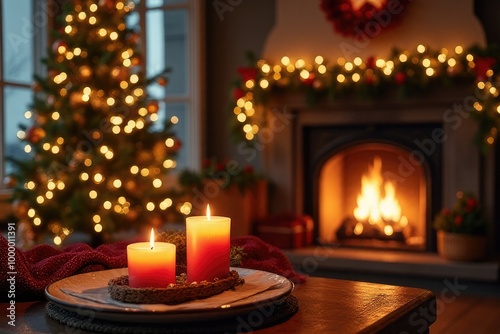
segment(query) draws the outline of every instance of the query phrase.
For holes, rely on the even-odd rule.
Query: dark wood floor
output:
[[[430,334],[467,334],[471,333],[486,334],[500,334],[500,297],[477,296],[463,295],[457,297],[452,301],[446,297],[442,298],[436,293],[438,300],[438,314],[437,321],[430,328]]]

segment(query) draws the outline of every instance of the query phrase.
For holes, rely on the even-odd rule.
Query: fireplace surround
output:
[[[323,242],[325,238],[321,231],[320,211],[314,199],[319,193],[318,174],[330,155],[360,145],[376,144],[393,146],[406,152],[408,159],[423,159],[422,168],[424,188],[422,197],[425,204],[425,243],[418,250],[436,252],[435,233],[432,228],[432,217],[442,207],[452,205],[457,191],[470,191],[480,195],[487,190],[481,185],[490,184],[491,173],[483,173],[485,165],[481,163],[479,151],[472,141],[476,125],[466,114],[457,112],[467,106],[466,99],[470,95],[468,87],[455,87],[445,91],[432,92],[424,97],[410,99],[384,98],[377,101],[349,100],[323,103],[312,107],[308,106],[301,96],[286,94],[273,96],[268,106],[270,122],[275,118],[282,119],[285,112],[291,120],[265,147],[263,163],[266,174],[270,177],[273,186],[270,196],[270,209],[274,212],[290,212],[310,214],[316,220],[315,236],[318,243]],[[492,216],[493,203],[484,202],[487,214]],[[337,240],[325,240],[334,244]]]
[[[303,149],[304,211],[312,214],[315,218],[315,237],[325,243],[329,243],[363,247],[385,248],[405,250],[430,251],[434,243],[431,222],[441,205],[441,173],[442,139],[439,143],[431,140],[434,134],[443,132],[440,123],[416,123],[414,124],[359,124],[353,125],[303,126]]]

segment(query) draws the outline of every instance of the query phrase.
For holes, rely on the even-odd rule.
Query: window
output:
[[[151,96],[160,101],[159,117],[164,119],[177,116],[178,122],[174,129],[183,144],[177,162],[178,170],[187,167],[195,168],[200,165],[201,147],[201,128],[200,123],[201,97],[201,22],[203,2],[196,0],[142,0],[130,18],[129,25],[138,25],[143,43],[141,45],[145,69],[148,77],[156,74],[166,68],[170,69],[168,86],[154,84],[148,89]],[[23,145],[17,138],[17,133],[20,123],[29,124],[24,116],[32,100],[31,84],[35,73],[45,76],[40,60],[47,45],[47,31],[48,21],[57,13],[51,12],[52,6],[47,5],[46,0],[0,0],[0,16],[2,20],[0,33],[0,181],[9,173],[9,166],[5,161],[5,156],[26,157]],[[1,181],[0,191],[5,187]]]
[[[26,158],[22,143],[18,140],[17,135],[19,124],[23,123],[27,124],[24,114],[28,109],[32,99],[31,85],[34,73],[40,73],[42,67],[34,60],[40,58],[41,50],[45,50],[46,40],[46,29],[48,22],[48,15],[45,0],[18,0],[14,1],[0,0],[0,15],[1,19],[0,32],[0,146],[0,180],[4,180],[5,176],[10,170],[9,165],[5,163],[5,156],[10,156]],[[1,181],[0,188],[5,187]]]
[[[178,122],[174,130],[182,143],[182,148],[177,159],[177,170],[188,167],[195,168],[200,165],[201,147],[201,129],[200,125],[201,93],[200,63],[201,59],[201,14],[203,2],[198,0],[142,0],[146,4],[137,6],[136,13],[131,18],[131,24],[136,24],[140,26],[141,38],[144,42],[141,46],[147,76],[150,77],[166,69],[170,69],[168,85],[164,86],[153,84],[149,87],[149,92],[152,97],[160,101],[160,107],[159,114],[160,120],[177,116]],[[156,124],[162,124],[161,120]]]

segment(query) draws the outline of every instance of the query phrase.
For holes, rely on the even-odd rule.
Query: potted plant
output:
[[[475,261],[484,258],[486,251],[486,222],[483,216],[482,210],[477,199],[470,193],[457,192],[457,199],[452,209],[444,208],[436,216],[434,220],[434,227],[437,231],[437,243],[438,253],[443,257],[451,260],[466,261]]]

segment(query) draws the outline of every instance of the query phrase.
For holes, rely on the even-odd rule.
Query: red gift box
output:
[[[305,246],[309,246],[313,244],[314,238],[314,223],[313,218],[307,215],[300,215],[299,218],[301,221],[304,229],[303,233],[304,237],[304,244]]]
[[[292,249],[301,247],[312,244],[313,234],[313,222],[310,216],[289,214],[282,214],[280,215],[270,215],[256,221],[256,235],[266,242],[283,249]]]

